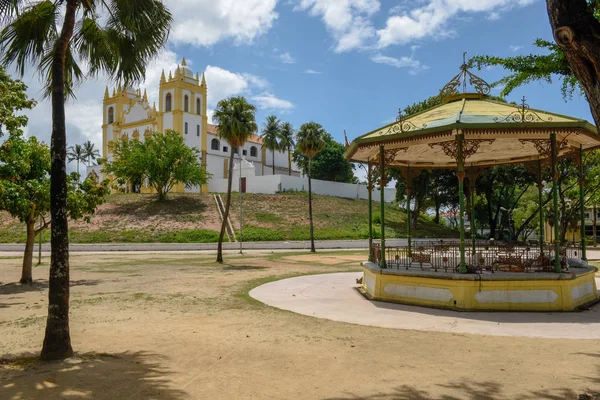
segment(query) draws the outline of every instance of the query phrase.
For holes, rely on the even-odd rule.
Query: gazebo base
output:
[[[362,290],[367,297],[374,300],[438,308],[471,311],[572,311],[583,305],[591,303],[598,299],[595,277],[596,267],[581,268],[572,268],[569,273],[541,273],[497,272],[493,274],[460,274],[448,272],[420,271],[388,268],[382,270],[377,264],[370,262],[363,262],[363,273]]]

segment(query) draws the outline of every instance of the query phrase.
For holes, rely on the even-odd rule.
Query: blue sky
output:
[[[175,23],[167,49],[149,67],[146,81],[141,86],[148,89],[151,100],[155,98],[161,69],[173,69],[184,55],[194,71],[205,72],[209,91],[209,108],[213,108],[220,98],[232,95],[244,95],[258,106],[257,119],[260,127],[266,116],[272,113],[298,127],[305,122],[313,120],[323,125],[337,140],[342,141],[344,128],[351,139],[391,121],[396,115],[397,109],[434,95],[458,71],[464,50],[470,56],[478,54],[505,56],[538,52],[532,44],[537,37],[552,40],[545,4],[542,0],[272,0],[165,0],[166,5],[173,11]],[[91,139],[99,145],[101,138],[101,102],[107,77],[101,77],[78,88],[78,100],[67,105],[69,145]],[[559,80],[551,84],[535,83],[518,89],[507,100],[517,101],[525,94],[529,106],[592,120],[587,102],[578,96],[567,102],[561,98]],[[29,133],[48,139],[50,129],[50,105],[46,102],[39,105],[31,114]],[[506,73],[498,68],[474,72],[491,83]],[[31,96],[39,97],[39,81],[29,75],[24,78],[30,85]]]

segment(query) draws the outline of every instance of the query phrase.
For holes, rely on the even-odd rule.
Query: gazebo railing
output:
[[[470,272],[496,271],[519,272],[552,272],[554,268],[554,245],[543,245],[543,254],[539,245],[533,246],[523,243],[517,243],[491,242],[487,240],[477,240],[473,248],[473,242],[465,242],[465,261]],[[409,254],[408,246],[386,247],[386,268],[397,268],[429,270],[431,271],[456,272],[460,261],[460,249],[458,240],[447,240],[442,241],[413,241]],[[560,246],[560,255],[562,268],[567,268],[567,258],[581,258],[581,247],[573,242]],[[375,263],[381,265],[381,247],[379,243],[373,243],[370,252],[370,260]]]

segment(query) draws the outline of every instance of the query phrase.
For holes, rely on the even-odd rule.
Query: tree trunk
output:
[[[291,149],[288,145],[288,168],[289,176],[291,176]]]
[[[596,247],[597,243],[597,209],[595,201],[594,200],[593,207],[593,228],[592,226],[593,234],[593,246]]]
[[[556,42],[563,50],[567,61],[571,69],[581,85],[587,97],[596,126],[600,126],[600,23],[590,11],[586,0],[547,0],[547,8],[550,22]]]
[[[64,19],[60,35],[56,44],[52,62],[52,79],[51,83],[52,91],[52,116],[50,196],[51,214],[51,261],[49,279],[49,297],[48,314],[44,340],[40,358],[44,360],[56,360],[68,358],[73,355],[70,338],[69,327],[69,246],[67,208],[66,144],[65,105],[65,89],[64,68],[69,42],[73,34],[77,5],[77,0],[67,0]]]
[[[308,163],[308,185],[309,207],[309,226],[311,245],[311,252],[314,253],[316,252],[314,242],[313,218],[312,202],[312,198],[311,175],[311,158],[309,158]]]
[[[33,252],[35,241],[36,234],[35,227],[35,221],[28,221],[26,224],[26,230],[27,234],[26,239],[26,243],[23,260],[22,269],[22,275],[20,281],[21,284],[33,284],[32,273],[32,266]]]
[[[275,150],[272,150],[272,158],[273,166],[272,164],[273,175],[275,175]]]
[[[222,249],[222,244],[224,236],[229,213],[231,201],[232,181],[232,177],[234,157],[233,147],[232,146],[229,163],[228,178],[228,188],[225,208],[219,237],[217,253],[217,262],[222,264],[223,260]],[[241,173],[241,164],[240,166],[240,175]]]

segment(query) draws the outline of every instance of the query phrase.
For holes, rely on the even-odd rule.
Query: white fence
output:
[[[283,175],[269,175],[265,176],[252,176],[246,177],[246,192],[260,194],[274,194],[278,192],[293,191],[304,191],[308,190],[308,178]],[[357,199],[368,199],[368,191],[366,185],[334,182],[312,179],[312,192],[316,194],[327,195],[338,197]],[[208,184],[210,192],[223,193],[227,191],[227,179],[211,179]],[[396,188],[384,188],[384,195],[385,202],[391,202],[395,199],[396,193]],[[232,191],[239,191],[239,182],[237,179],[232,182]],[[380,200],[379,189],[375,189],[372,195],[374,200]]]

